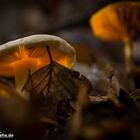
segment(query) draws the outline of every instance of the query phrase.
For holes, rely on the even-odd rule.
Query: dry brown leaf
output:
[[[35,72],[31,75],[29,73],[29,77],[23,89],[26,93],[27,95],[28,93],[31,100],[32,100],[42,113],[47,115],[47,116],[55,119],[58,110],[61,110],[60,108],[58,109],[58,104],[59,106],[62,101],[66,102],[68,108],[67,108],[67,112],[66,112],[63,114],[67,113],[69,114],[69,109],[70,111],[72,106],[76,103],[79,90],[80,86],[84,84],[87,86],[88,84],[90,87],[90,82],[82,75],[78,72],[74,71],[72,71],[61,65],[53,61],[50,54],[50,64],[42,68]],[[87,99],[88,97],[88,92],[87,94]],[[66,111],[66,107],[65,109],[62,109]]]

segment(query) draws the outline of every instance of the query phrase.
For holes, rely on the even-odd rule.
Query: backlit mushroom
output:
[[[137,38],[140,32],[140,3],[138,2],[120,2],[118,3],[112,4],[102,9],[93,15],[90,20],[90,24],[92,28],[95,35],[105,40],[115,41],[123,41],[125,45],[124,50],[125,55],[126,71],[128,75],[131,72],[132,68],[132,41]]]
[[[3,76],[10,77],[8,76],[13,76],[15,77],[16,87],[17,91],[20,91],[28,76],[29,69],[32,72],[30,73],[34,72],[40,68],[50,63],[50,59],[49,58],[47,50],[46,52],[46,47],[49,46],[51,51],[51,53],[53,60],[62,65],[68,68],[72,68],[73,65],[76,57],[74,48],[64,40],[58,37],[50,35],[33,35],[31,36],[15,40],[7,43],[0,46],[0,75]]]

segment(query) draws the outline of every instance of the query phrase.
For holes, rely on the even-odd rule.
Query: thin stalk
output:
[[[16,74],[15,77],[16,91],[20,93],[25,83],[28,78],[28,71],[26,67],[24,66],[25,67],[21,67],[23,66],[19,67],[16,69],[15,70]]]
[[[132,49],[133,45],[132,47],[132,41],[128,38],[127,37],[124,41],[124,45],[126,45],[124,47],[125,59],[126,72],[128,76],[132,71],[133,64],[132,59]]]
[[[132,49],[133,47],[131,39],[127,38],[124,40],[124,46],[125,44],[124,48],[125,58],[125,66],[126,74],[126,78],[128,81],[128,90],[130,90],[130,91],[134,89],[135,88],[133,76],[132,78],[133,63],[132,58],[133,57],[132,53]]]

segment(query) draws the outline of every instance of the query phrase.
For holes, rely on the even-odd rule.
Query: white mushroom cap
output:
[[[42,67],[50,63],[50,61],[48,53],[46,47],[50,47],[51,54],[54,61],[70,69],[74,65],[76,57],[75,49],[68,43],[64,40],[59,37],[58,37],[51,35],[33,35],[31,36],[22,38],[0,45],[0,76],[15,76],[16,82],[16,86],[24,86],[23,85],[28,76],[28,73],[29,69],[33,72]]]

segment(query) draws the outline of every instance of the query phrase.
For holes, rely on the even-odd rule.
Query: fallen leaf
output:
[[[60,108],[58,109],[58,105],[60,105],[60,102],[64,101],[65,102],[70,102],[65,104],[69,105],[68,106],[68,107],[69,108],[61,109],[66,111],[62,114],[69,114],[72,107],[73,109],[77,100],[78,95],[80,86],[84,84],[86,87],[87,85],[89,89],[90,87],[90,82],[82,75],[78,72],[70,70],[63,66],[57,63],[52,60],[50,52],[48,52],[50,56],[50,64],[42,68],[30,75],[30,73],[28,79],[24,86],[23,91],[25,91],[25,94],[28,94],[30,98],[39,110],[42,115],[42,113],[44,114],[48,117],[52,119],[56,119],[56,115],[58,114],[58,110],[61,110]],[[88,92],[87,94],[87,99],[88,97]],[[70,104],[71,107],[69,107]]]

